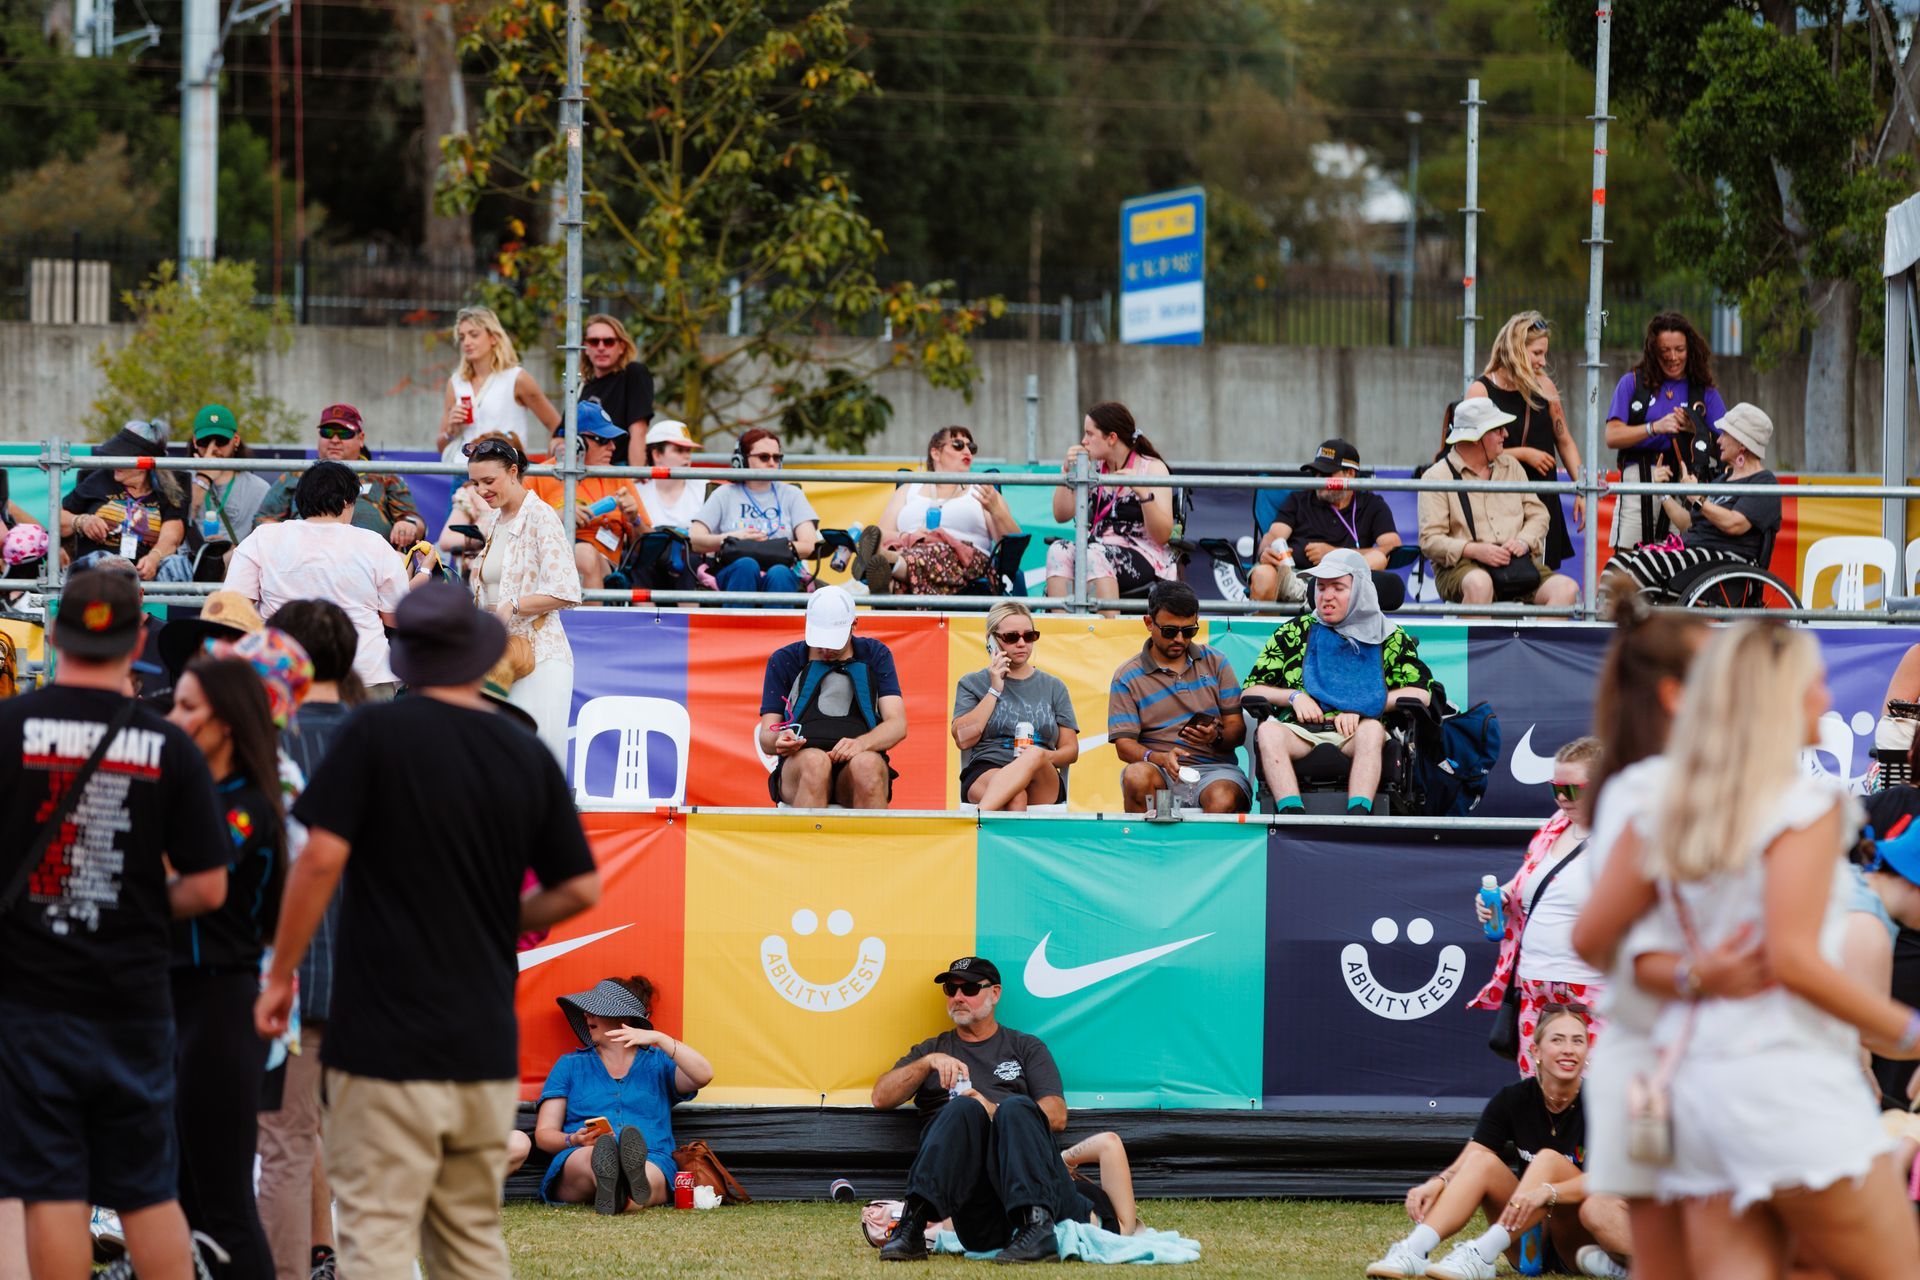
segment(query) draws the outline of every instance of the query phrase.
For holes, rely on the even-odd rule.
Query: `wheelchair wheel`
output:
[[[1681,604],[1688,608],[1717,609],[1799,609],[1801,603],[1791,588],[1777,577],[1756,567],[1743,565],[1728,565],[1709,569],[1685,587],[1679,598]]]

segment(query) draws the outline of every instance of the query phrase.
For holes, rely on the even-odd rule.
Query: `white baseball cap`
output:
[[[649,446],[668,443],[681,445],[690,448],[697,448],[697,442],[691,438],[684,423],[676,420],[667,419],[652,423],[648,429],[644,443]]]
[[[1477,397],[1462,400],[1456,408],[1452,426],[1446,438],[1448,445],[1465,441],[1477,442],[1489,432],[1515,422],[1515,416],[1501,409],[1489,398]]]
[[[812,648],[835,651],[842,649],[847,643],[853,628],[856,610],[854,598],[844,587],[830,584],[814,592],[807,604],[805,639],[807,645]]]

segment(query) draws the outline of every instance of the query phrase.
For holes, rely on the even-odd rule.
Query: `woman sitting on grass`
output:
[[[715,1071],[703,1055],[673,1037],[653,1029],[649,1014],[656,988],[639,975],[623,979],[604,979],[591,990],[557,1000],[584,1048],[565,1054],[555,1064],[541,1093],[534,1140],[543,1151],[558,1151],[542,1180],[540,1195],[547,1203],[592,1203],[599,1214],[619,1214],[630,1205],[645,1207],[666,1203],[676,1174],[670,1107],[690,1099],[713,1079]]]

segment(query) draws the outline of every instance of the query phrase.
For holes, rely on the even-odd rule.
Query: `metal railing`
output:
[[[1920,486],[1876,484],[1590,483],[1585,480],[1498,481],[1279,474],[1175,473],[1151,478],[1150,488],[1431,492],[1531,493],[1548,500],[1572,493],[1588,497],[1595,511],[1601,494],[1725,497],[1760,494],[1903,503],[1920,498]],[[580,466],[548,463],[529,467],[527,476],[558,477],[570,508],[580,479],[593,477],[704,482],[765,482],[853,484],[894,487],[903,483],[978,484],[987,472],[902,472],[830,467],[783,468]],[[1072,473],[992,472],[995,486],[1072,488],[1073,583],[1067,596],[1028,597],[1024,602],[1035,611],[1132,613],[1145,609],[1142,600],[1102,598],[1089,593],[1087,578],[1091,496],[1096,489],[1113,486],[1115,478],[1093,472],[1084,453]],[[63,478],[68,471],[113,469],[287,472],[307,464],[272,458],[223,458],[211,469],[206,459],[183,456],[147,457],[77,456],[64,440],[46,441],[38,457],[0,456],[0,467],[41,469],[47,476],[49,533],[60,529]],[[1527,604],[1407,602],[1399,615],[1562,620],[1596,617],[1595,563],[1589,558],[1582,600],[1567,608]],[[602,589],[582,593],[591,604],[805,605],[806,593]],[[1875,610],[1713,608],[1706,612],[1729,617],[1754,613],[1805,620],[1885,622],[1920,607],[1920,601],[1897,600],[1889,582],[1887,608]],[[993,597],[896,594],[863,596],[860,601],[872,608],[982,613],[995,602]],[[467,476],[466,463],[384,460],[342,463],[356,473]],[[1213,615],[1293,615],[1303,611],[1299,603],[1208,600],[1203,609]],[[219,588],[217,583],[148,582],[146,592],[155,601],[192,600]],[[43,594],[50,608],[62,582],[58,556],[51,556],[31,588]]]

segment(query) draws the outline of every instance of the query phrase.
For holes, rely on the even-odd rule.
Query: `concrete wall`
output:
[[[1459,357],[1457,350],[1224,345],[1169,347],[983,341],[976,348],[982,376],[971,404],[904,372],[884,372],[876,383],[895,408],[892,424],[871,453],[918,454],[935,427],[954,422],[971,425],[988,453],[1018,459],[1026,454],[1026,376],[1040,378],[1039,456],[1056,460],[1077,437],[1083,407],[1105,398],[1125,401],[1150,437],[1176,462],[1304,458],[1324,437],[1339,434],[1356,441],[1369,463],[1404,466],[1432,456],[1441,410],[1458,391]],[[307,419],[326,404],[345,400],[361,408],[377,446],[430,448],[453,351],[443,335],[410,329],[301,328],[291,352],[262,361],[262,386]],[[11,323],[0,326],[0,440],[32,440],[56,433],[76,437],[97,385],[92,356],[101,345],[125,342],[128,326],[39,326]],[[1751,399],[1773,415],[1777,429],[1773,461],[1788,469],[1802,460],[1804,360],[1790,360],[1763,374],[1747,359],[1718,360],[1715,372],[1728,403]],[[1880,366],[1863,360],[1856,369],[1855,470],[1879,469]],[[1580,353],[1562,351],[1554,361],[1578,439],[1585,420]],[[1601,408],[1633,358],[1629,352],[1608,354]],[[1920,409],[1909,386],[1910,457],[1920,460]],[[552,395],[558,381],[536,365]]]

